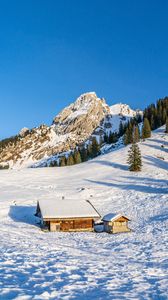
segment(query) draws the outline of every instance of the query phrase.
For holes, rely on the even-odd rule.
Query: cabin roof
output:
[[[122,217],[129,221],[130,221],[127,217],[121,214],[118,214],[110,213],[106,215],[105,215],[102,220],[105,221],[110,222],[108,221],[112,222],[115,221],[120,218]]]
[[[38,201],[39,209],[40,207],[41,214],[44,219],[47,218],[57,219],[66,218],[76,218],[80,217],[87,218],[85,217],[96,218],[100,218],[99,214],[94,207],[89,201],[83,200],[69,200],[61,199],[45,200],[43,199]]]

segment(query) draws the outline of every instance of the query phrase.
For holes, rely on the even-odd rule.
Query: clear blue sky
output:
[[[17,133],[24,126],[31,128],[42,123],[50,124],[54,116],[64,107],[74,100],[82,93],[95,90],[99,97],[104,97],[109,105],[118,102],[124,102],[129,104],[134,108],[141,108],[160,97],[168,96],[168,0],[162,0],[70,0],[0,0],[0,106],[1,110],[0,123],[0,139]]]

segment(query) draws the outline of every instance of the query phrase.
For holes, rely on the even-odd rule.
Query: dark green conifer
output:
[[[70,154],[67,159],[67,166],[74,165],[74,159],[72,154]]]
[[[107,143],[109,142],[109,138],[106,132],[104,135],[104,142]]]
[[[58,165],[57,160],[53,160],[55,161],[51,161],[49,167],[57,167]]]
[[[109,139],[109,144],[112,144],[117,142],[118,138],[118,134],[115,132],[110,132]]]
[[[163,111],[162,120],[162,125],[166,123],[167,113],[166,114],[166,109],[164,107]]]
[[[120,121],[119,128],[119,135],[120,137],[123,136],[124,132],[124,127],[122,121]]]
[[[140,136],[139,127],[138,126],[134,126],[133,133],[133,143],[136,143],[140,141]]]
[[[129,165],[129,170],[132,171],[141,171],[142,166],[141,153],[139,148],[137,144],[135,143],[133,143],[128,152],[128,161],[127,161]]]
[[[147,118],[145,118],[143,124],[142,133],[142,137],[143,139],[151,137],[151,128],[149,122]]]
[[[98,142],[97,141],[96,137],[95,136],[92,140],[92,155],[91,153],[92,158],[96,157],[100,152],[100,147]]]
[[[165,130],[166,128],[165,132],[168,133],[168,117],[167,115],[166,121],[166,125],[165,128],[166,126]]]
[[[76,151],[75,149],[73,157],[74,159],[74,163],[77,164],[78,164],[82,162],[80,153],[77,149]]]
[[[80,150],[80,153],[82,162],[84,162],[88,160],[87,150],[84,145]]]
[[[124,144],[125,146],[129,144],[130,143],[129,134],[129,129],[128,126],[124,135]]]
[[[66,158],[67,157],[64,156],[60,157],[59,167],[60,166],[61,167],[66,166]]]

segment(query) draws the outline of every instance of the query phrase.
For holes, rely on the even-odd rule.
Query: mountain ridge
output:
[[[77,146],[90,140],[94,135],[99,140],[103,138],[105,134],[118,131],[120,122],[126,123],[131,118],[136,116],[141,111],[135,111],[125,104],[117,104],[110,106],[107,104],[104,98],[99,98],[95,92],[90,92],[80,95],[75,101],[65,108],[58,114],[54,117],[53,122],[50,126],[44,125],[29,130],[28,128],[22,128],[14,142],[9,143],[1,150],[0,157],[0,164],[8,164],[10,168],[17,168],[30,166],[41,160],[43,160],[57,154],[74,150]]]

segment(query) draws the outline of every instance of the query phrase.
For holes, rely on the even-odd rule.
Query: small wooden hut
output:
[[[131,230],[128,226],[128,221],[131,221],[125,216],[120,214],[116,215],[117,214],[108,213],[110,214],[105,215],[102,220],[103,220],[104,226],[104,231],[108,232],[109,233],[115,233],[126,232],[130,232]]]
[[[36,215],[41,218],[41,223],[42,227],[50,231],[70,231],[68,232],[77,231],[94,231],[94,221],[100,219],[100,215],[94,207],[89,201],[69,200],[58,200],[52,199],[54,200],[39,200],[37,204],[37,208]]]

